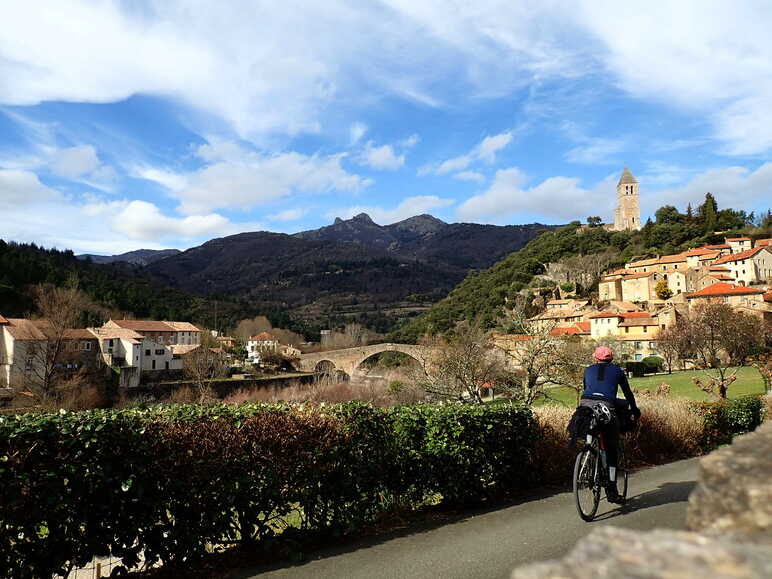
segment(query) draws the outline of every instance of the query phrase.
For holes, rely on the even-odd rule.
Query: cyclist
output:
[[[592,407],[598,405],[605,407],[602,414],[608,414],[608,421],[598,427],[604,439],[609,472],[609,479],[610,483],[606,490],[607,498],[611,503],[621,503],[622,499],[618,492],[616,481],[616,470],[618,458],[619,426],[615,405],[617,398],[617,390],[620,386],[634,419],[640,418],[640,411],[637,406],[634,395],[631,390],[624,370],[611,362],[613,358],[613,351],[608,346],[599,346],[594,352],[594,356],[598,363],[589,366],[585,369],[583,382],[584,388],[580,405]]]

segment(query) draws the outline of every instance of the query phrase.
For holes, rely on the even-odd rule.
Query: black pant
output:
[[[603,437],[606,453],[608,466],[616,468],[618,463],[619,431],[619,423],[616,415],[612,415],[612,420],[607,424],[600,427],[599,429]]]

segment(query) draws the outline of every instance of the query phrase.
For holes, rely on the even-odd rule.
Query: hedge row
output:
[[[169,406],[117,411],[100,410],[72,413],[0,416],[0,577],[45,577],[87,564],[93,557],[111,554],[132,567],[143,557],[147,564],[189,565],[215,545],[233,541],[267,541],[278,535],[300,538],[310,532],[347,533],[373,521],[379,513],[399,506],[417,506],[440,497],[448,503],[473,502],[556,480],[556,474],[571,472],[562,435],[538,424],[529,408],[509,403],[490,405],[411,405],[385,410],[357,403],[326,406],[262,405]],[[762,419],[761,400],[750,397],[719,404],[702,403],[696,407],[705,420],[704,450],[724,442],[733,434],[754,429]]]
[[[0,577],[45,577],[87,564],[93,557],[111,554],[133,567],[142,555],[146,563],[190,564],[212,545],[228,541],[260,541],[284,531],[290,534],[307,531],[345,533],[372,521],[378,513],[396,504],[415,505],[438,494],[450,501],[475,501],[535,483],[528,476],[533,439],[537,431],[531,411],[518,405],[504,405],[491,408],[453,405],[405,407],[387,411],[360,404],[313,407],[256,404],[239,406],[180,406],[135,410],[23,415],[0,418]]]

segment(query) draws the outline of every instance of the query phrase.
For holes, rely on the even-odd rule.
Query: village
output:
[[[736,310],[758,317],[760,323],[772,320],[772,291],[768,282],[772,277],[772,239],[760,239],[753,244],[749,237],[725,238],[725,243],[700,247],[682,253],[630,261],[622,268],[604,272],[598,286],[598,298],[595,303],[589,298],[566,297],[547,300],[545,310],[529,320],[535,328],[548,329],[553,336],[570,336],[597,341],[605,339],[620,341],[626,345],[623,356],[636,362],[658,354],[657,342],[660,331],[672,326],[677,319],[702,304],[724,303]],[[517,337],[498,335],[496,340],[503,343],[514,341]]]

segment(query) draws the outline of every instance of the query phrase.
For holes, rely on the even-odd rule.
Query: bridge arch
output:
[[[317,364],[327,361],[333,364],[336,369],[346,373],[350,376],[364,361],[374,355],[388,351],[395,351],[403,353],[423,364],[434,354],[434,350],[430,347],[408,344],[382,343],[373,345],[322,352],[303,354],[298,363],[301,370],[309,372],[317,371]]]

